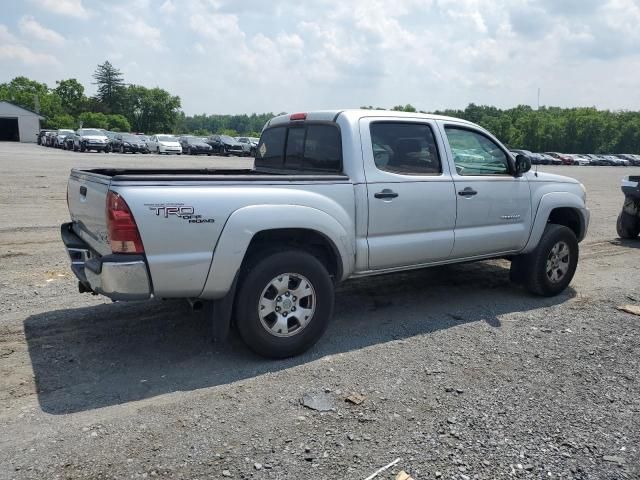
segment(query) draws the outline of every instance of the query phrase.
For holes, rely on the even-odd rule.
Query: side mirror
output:
[[[516,177],[520,177],[531,169],[531,162],[530,158],[521,154],[517,154],[515,161],[515,166],[516,170],[515,175]]]

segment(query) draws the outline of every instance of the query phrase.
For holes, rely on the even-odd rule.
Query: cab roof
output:
[[[285,114],[277,116],[268,121],[264,128],[277,125],[286,124],[298,120],[315,121],[336,122],[340,116],[348,117],[349,120],[354,121],[364,117],[416,118],[422,118],[426,120],[434,120],[453,121],[473,125],[472,123],[462,119],[453,117],[413,112],[405,112],[389,110],[357,109],[346,109],[342,110],[320,110],[301,113]]]

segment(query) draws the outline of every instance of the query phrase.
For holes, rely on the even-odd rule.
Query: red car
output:
[[[555,152],[545,152],[546,154],[558,159],[562,161],[563,165],[574,165],[574,159],[567,155],[561,153]]]

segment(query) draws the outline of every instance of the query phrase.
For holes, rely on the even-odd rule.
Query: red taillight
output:
[[[306,120],[307,116],[307,114],[305,113],[295,113],[290,115],[290,119],[291,121],[302,120]]]
[[[138,229],[132,214],[125,200],[118,194],[112,191],[108,191],[106,210],[108,237],[111,247],[113,253],[123,253],[140,254],[145,252]]]

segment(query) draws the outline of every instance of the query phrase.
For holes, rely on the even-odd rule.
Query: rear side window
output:
[[[274,169],[295,171],[295,173],[315,173],[320,172],[339,173],[342,167],[341,156],[342,148],[340,132],[336,125],[320,124],[305,124],[270,128],[263,132],[257,150],[255,165],[257,169]]]
[[[376,122],[371,124],[370,129],[374,159],[377,169],[385,171],[407,175],[437,175],[443,172],[434,136],[430,126],[425,124],[396,122]]]

